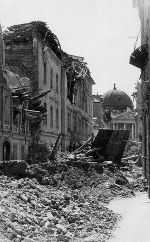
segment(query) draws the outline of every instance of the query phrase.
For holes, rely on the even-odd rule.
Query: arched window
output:
[[[3,146],[3,160],[10,160],[10,143],[8,141],[4,141]]]

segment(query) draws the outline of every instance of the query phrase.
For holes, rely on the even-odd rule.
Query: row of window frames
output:
[[[50,68],[50,88],[53,88],[53,81],[54,73],[52,68]],[[44,82],[46,85],[47,81],[47,70],[46,63],[44,63]],[[56,73],[56,91],[58,94],[58,88],[59,90],[58,85],[58,73]]]
[[[53,127],[54,125],[54,109],[51,105],[50,110],[50,127]],[[59,110],[60,109],[56,108],[56,128],[59,128]],[[45,124],[46,126],[47,122],[47,114],[44,120],[43,119],[43,124]],[[48,104],[44,103],[44,107],[47,111],[47,105]]]

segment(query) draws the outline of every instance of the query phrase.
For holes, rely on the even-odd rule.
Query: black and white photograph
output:
[[[150,0],[0,0],[0,242],[150,242],[150,91]]]

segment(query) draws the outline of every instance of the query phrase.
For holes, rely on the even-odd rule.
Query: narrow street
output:
[[[130,198],[114,200],[110,203],[109,208],[118,213],[122,215],[122,219],[119,223],[116,230],[114,231],[113,236],[109,241],[110,242],[149,242],[150,240],[150,231],[149,227],[150,221],[150,215],[149,217],[150,211],[150,201],[148,198],[146,193],[138,193],[135,198]]]
[[[150,27],[150,0],[94,0],[64,0],[36,0],[7,0],[0,3],[1,14],[0,23],[0,242],[150,242],[150,200],[148,196],[150,192]]]

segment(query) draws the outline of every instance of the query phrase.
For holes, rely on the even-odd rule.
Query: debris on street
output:
[[[138,166],[135,159],[131,159],[132,155],[130,150],[137,150],[131,145],[129,150],[128,144],[121,162],[118,165],[111,161],[107,161],[103,158],[90,155],[86,157],[88,150],[81,149],[82,152],[62,153],[58,153],[56,159],[43,162],[28,164],[22,161],[5,162],[1,162],[0,167],[1,171],[0,182],[1,195],[0,206],[0,231],[9,241],[20,242],[48,242],[63,241],[78,242],[85,241],[92,242],[105,241],[109,238],[114,227],[119,217],[106,207],[110,200],[119,196],[124,197],[131,197],[135,195],[135,191],[145,191],[147,188],[147,184],[143,177],[141,166]],[[130,160],[125,158],[130,156]],[[93,160],[98,160],[98,162],[93,162]]]

